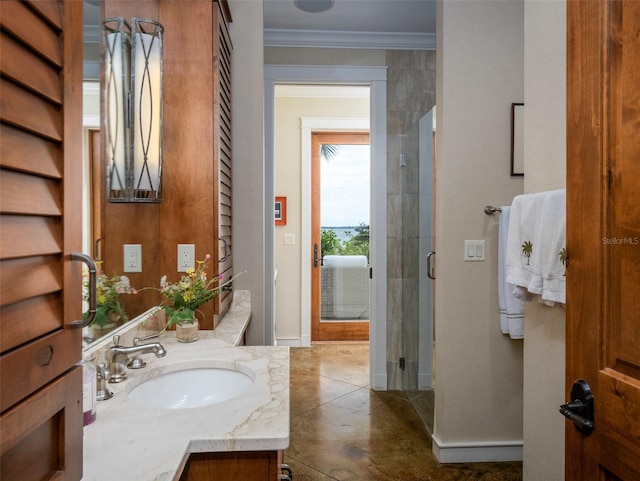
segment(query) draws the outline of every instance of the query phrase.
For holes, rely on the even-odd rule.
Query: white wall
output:
[[[443,461],[518,459],[522,457],[523,383],[522,341],[512,340],[500,332],[497,297],[497,233],[499,217],[484,215],[484,205],[510,205],[514,196],[523,193],[523,178],[510,177],[510,121],[511,103],[524,101],[524,74],[523,1],[459,1],[438,1],[436,177],[436,292],[435,296],[436,346],[434,453]],[[463,262],[464,239],[486,240],[486,262]]]
[[[538,1],[525,1],[525,143],[525,192],[529,193],[564,188],[566,183],[566,7],[565,1]],[[558,307],[551,308],[536,304],[527,304],[525,310],[524,375],[524,481],[559,481],[564,479],[564,419],[558,413],[558,406],[564,402],[565,362],[565,309]]]
[[[232,70],[233,113],[232,128],[234,133],[233,144],[233,244],[234,266],[239,269],[247,269],[247,274],[234,281],[234,288],[251,290],[252,300],[252,319],[248,328],[247,343],[254,345],[263,345],[265,340],[264,317],[270,287],[265,280],[265,251],[269,243],[265,243],[265,220],[264,137],[263,24],[263,2],[231,1],[230,5],[233,21],[230,25],[230,32],[234,48]]]
[[[326,118],[369,118],[369,98],[299,98],[285,97],[276,99],[275,180],[275,195],[287,197],[287,226],[275,226],[275,255],[276,269],[278,274],[276,296],[276,336],[279,343],[284,342],[293,345],[300,345],[302,316],[301,315],[301,286],[306,285],[301,278],[301,261],[302,249],[309,249],[309,246],[301,244],[302,234],[302,224],[301,199],[305,192],[304,187],[301,183],[301,117]],[[294,234],[296,241],[295,245],[283,245],[283,234]]]

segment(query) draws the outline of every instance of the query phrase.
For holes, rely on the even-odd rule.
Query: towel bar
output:
[[[487,205],[484,209],[484,213],[487,215],[491,215],[495,213],[496,212],[501,212],[501,208],[492,206],[491,205]]]

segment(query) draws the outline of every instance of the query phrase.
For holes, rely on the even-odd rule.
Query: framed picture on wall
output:
[[[511,176],[524,176],[524,144],[523,140],[524,134],[524,103],[512,103],[511,108]]]
[[[275,225],[286,225],[286,197],[280,197],[276,196],[275,199]]]

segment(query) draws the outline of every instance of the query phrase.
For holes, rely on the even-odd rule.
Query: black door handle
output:
[[[573,422],[578,431],[587,436],[594,430],[594,409],[593,404],[594,400],[589,383],[579,378],[572,386],[571,394],[572,402],[559,406],[560,413]]]

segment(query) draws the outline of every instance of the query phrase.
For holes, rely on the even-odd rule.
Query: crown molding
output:
[[[327,48],[341,48],[407,50],[436,50],[436,35],[427,33],[369,32],[341,31],[306,30],[276,29],[264,29],[264,47],[304,47]]]

